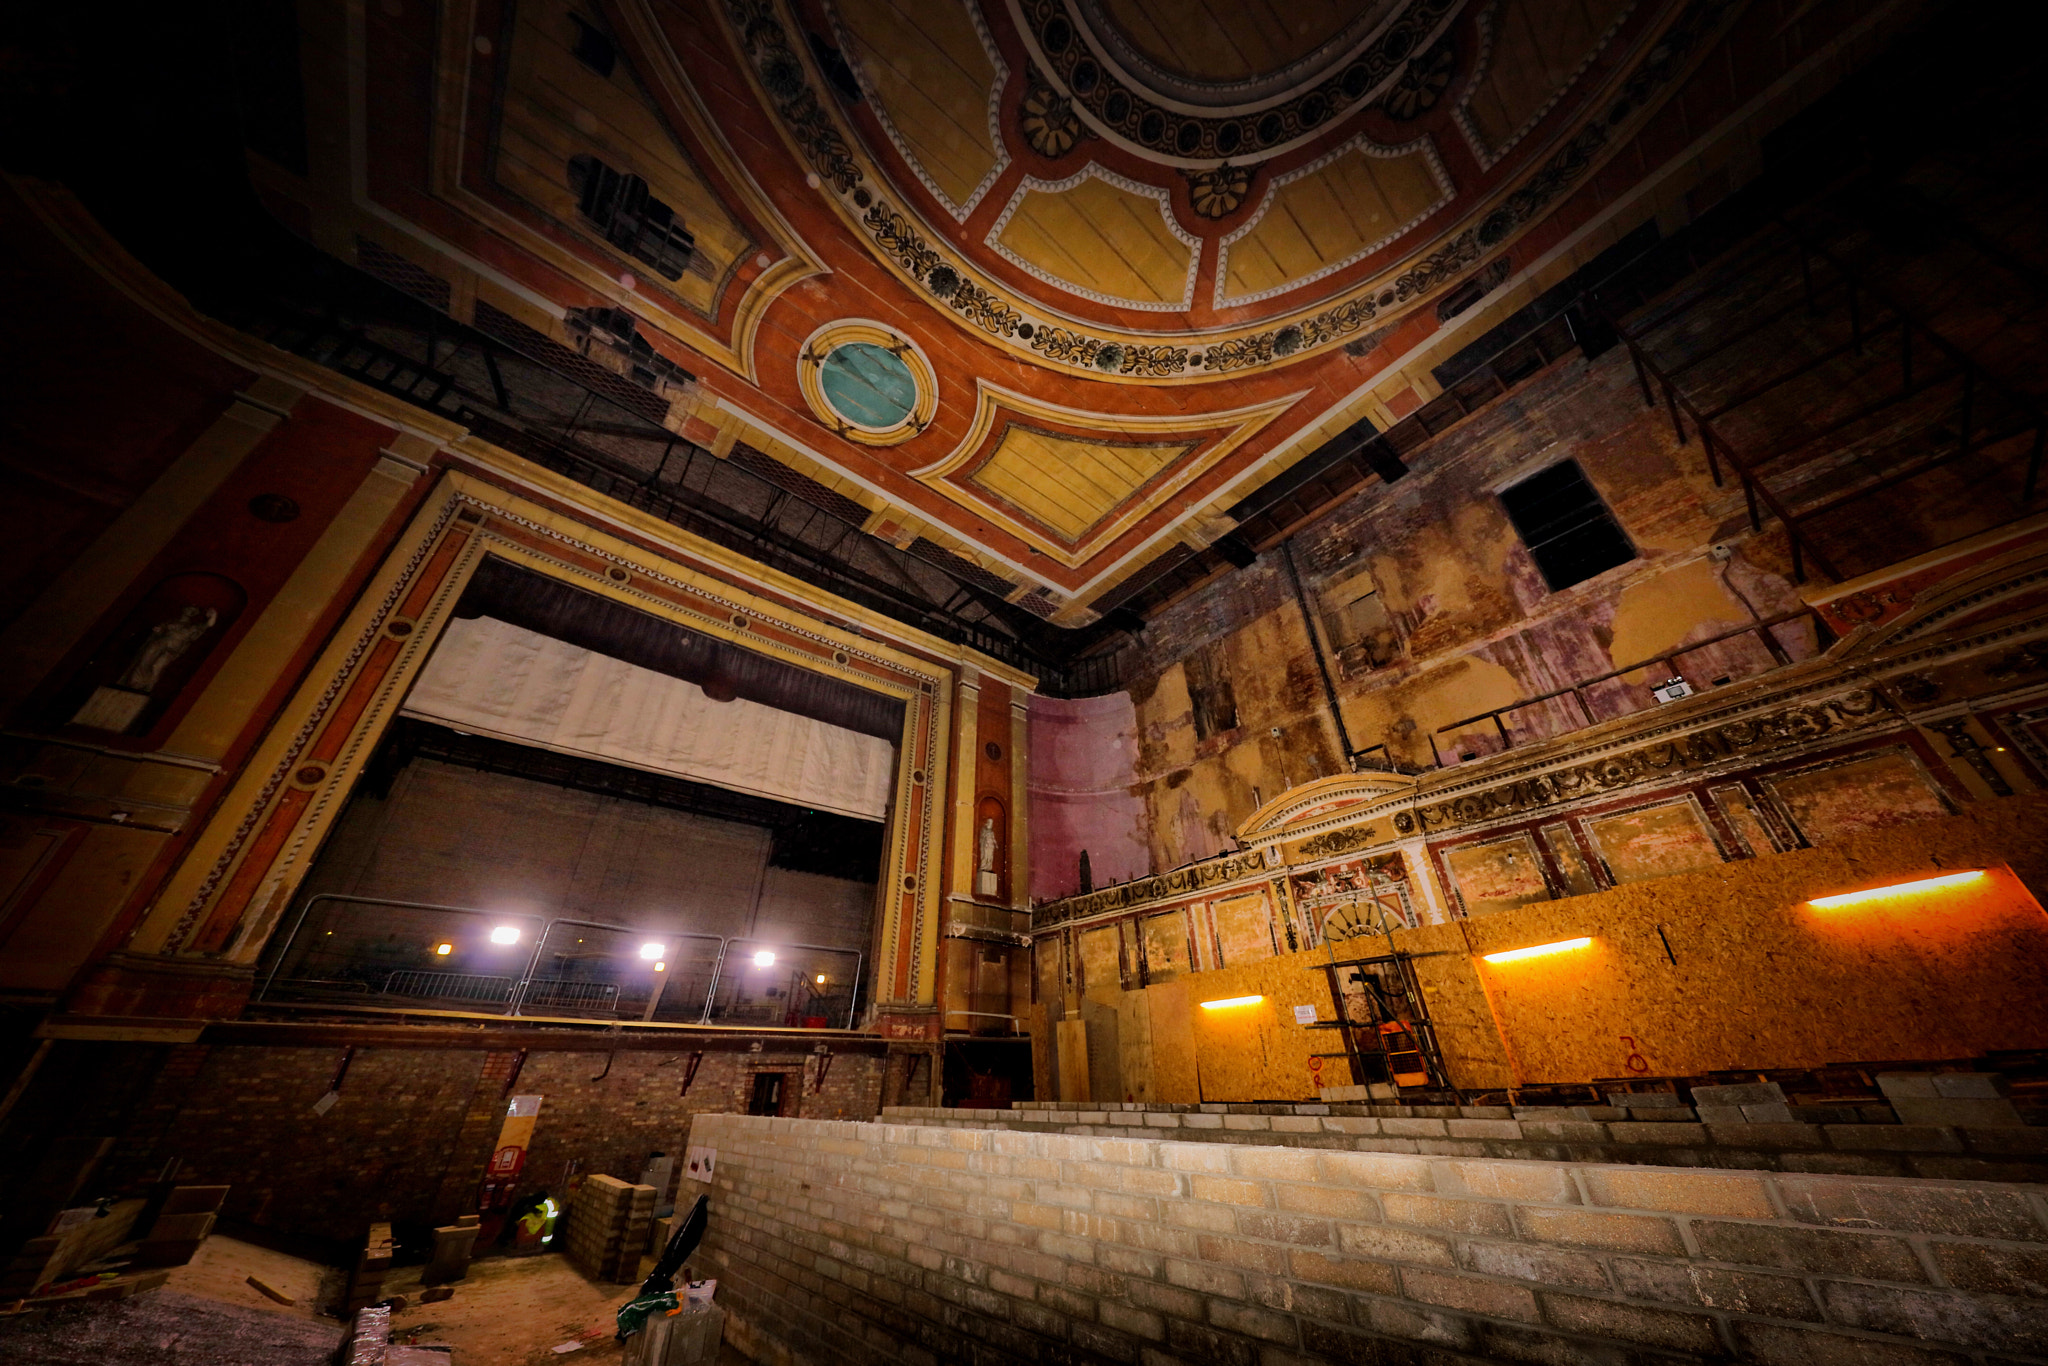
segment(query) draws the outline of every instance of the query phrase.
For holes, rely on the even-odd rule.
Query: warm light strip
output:
[[[1571,939],[1484,955],[1484,961],[1491,963],[1503,963],[1589,947],[1593,941],[1589,936]]]
[[[1987,874],[1982,870],[1973,870],[1843,894],[1812,898],[1809,904],[1821,908],[1840,908],[1883,897],[1909,894],[1956,886],[1982,879]]]
[[[1258,1004],[1263,1001],[1263,995],[1250,995],[1238,997],[1219,999],[1200,1003],[1203,1009],[1216,1009]]]

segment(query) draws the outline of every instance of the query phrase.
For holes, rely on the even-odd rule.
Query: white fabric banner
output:
[[[691,682],[631,665],[487,617],[452,621],[405,703],[403,712],[462,730],[689,778],[786,802],[861,818],[884,819],[894,775],[894,746],[885,740],[748,701],[715,702]]]

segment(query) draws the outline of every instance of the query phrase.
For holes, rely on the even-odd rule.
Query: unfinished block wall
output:
[[[1414,1156],[707,1115],[695,1136],[719,1152],[706,1252],[735,1341],[757,1359],[775,1362],[1192,1362],[1291,1366],[1295,1363],[1753,1361],[1773,1366],[2048,1362],[2048,1204],[2039,1186]]]
[[[621,1283],[637,1279],[641,1256],[647,1246],[656,1197],[653,1186],[631,1184],[601,1173],[588,1178],[570,1203],[564,1249],[573,1265],[596,1281]]]

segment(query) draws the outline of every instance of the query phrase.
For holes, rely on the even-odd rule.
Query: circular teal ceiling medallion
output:
[[[844,420],[867,428],[888,429],[901,425],[915,409],[917,394],[916,381],[908,365],[894,352],[871,343],[855,342],[839,346],[829,353],[820,367],[820,384],[828,404]]]
[[[884,326],[863,320],[847,320],[826,325],[808,340],[799,358],[800,385],[817,418],[846,438],[870,445],[891,444],[914,437],[928,425],[936,407],[935,377],[928,361],[912,342]]]

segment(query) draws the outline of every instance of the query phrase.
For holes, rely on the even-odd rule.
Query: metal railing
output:
[[[289,999],[347,1009],[382,1001],[401,1001],[431,1008],[489,1007],[509,1017],[537,1011],[709,1024],[716,1014],[748,1014],[745,974],[727,970],[734,946],[773,956],[782,969],[776,981],[801,969],[802,980],[766,989],[758,1000],[776,1000],[785,1024],[818,1017],[793,1005],[800,985],[806,1006],[847,997],[845,1028],[856,1020],[866,956],[861,949],[640,928],[577,918],[491,912],[475,908],[322,892],[306,899],[274,956],[253,1001]],[[380,907],[395,914],[376,924],[360,916],[315,918],[321,904]],[[518,971],[464,970],[503,962],[538,925],[539,932]],[[850,978],[837,968],[848,956],[854,961]],[[719,1010],[721,985],[735,997]]]
[[[1755,620],[1742,626],[1699,641],[1687,643],[1626,666],[1542,694],[1527,697],[1437,728],[1430,736],[1433,754],[1440,768],[1444,762],[1436,743],[1436,736],[1463,731],[1474,724],[1491,721],[1505,751],[1516,743],[1502,719],[1506,714],[1568,696],[1574,700],[1586,727],[1599,723],[1585,696],[1585,690],[1661,663],[1671,677],[1683,677],[1676,661],[1683,656],[1731,639],[1755,635],[1772,656],[1773,667],[1782,667],[1794,661],[1773,632],[1774,627],[1811,618],[1814,623],[1817,643],[1825,641],[1825,625],[1816,609],[1810,607]]]

